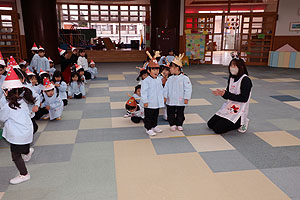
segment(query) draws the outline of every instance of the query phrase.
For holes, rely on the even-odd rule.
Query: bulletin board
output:
[[[200,34],[196,33],[198,34],[186,34],[186,56],[190,59],[197,59],[204,60],[205,52],[205,36],[204,34]]]

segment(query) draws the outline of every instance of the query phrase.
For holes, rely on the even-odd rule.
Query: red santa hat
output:
[[[53,60],[49,57],[48,58],[49,63],[52,62],[53,64]]]
[[[21,59],[20,60],[19,64],[22,65],[20,64],[26,65],[27,62],[25,60]]]
[[[48,73],[46,72],[41,69],[40,70],[39,76],[41,76],[43,74]]]
[[[26,73],[28,76],[32,75],[36,75],[34,73],[30,71],[28,67],[26,69]]]
[[[90,64],[94,64],[96,63],[92,60],[91,59]]]
[[[45,49],[40,45],[38,50],[41,51],[39,50],[44,51],[45,51]]]
[[[14,56],[10,56],[9,65],[10,66],[13,68],[19,68],[20,69],[19,65],[18,64],[13,57]]]
[[[64,53],[67,51],[59,48],[58,49],[60,56],[64,54]]]
[[[19,78],[15,72],[12,67],[11,67],[7,74],[7,75],[1,87],[3,88],[1,89],[6,89],[10,90],[16,88],[22,88],[23,86],[23,85]]]
[[[70,45],[71,50],[72,52],[78,48],[76,48]]]
[[[31,49],[33,51],[38,51],[39,50],[35,42],[34,43]]]
[[[0,52],[0,65],[4,65],[5,66],[6,65],[3,57],[1,51]]]
[[[44,91],[48,91],[54,89],[54,85],[52,84],[48,78],[44,78],[43,81],[43,89]]]
[[[137,105],[137,103],[134,97],[132,97],[125,103],[128,105],[132,107],[136,107]]]
[[[75,64],[76,69],[76,73],[79,69],[83,69],[81,68],[83,67],[77,64]]]

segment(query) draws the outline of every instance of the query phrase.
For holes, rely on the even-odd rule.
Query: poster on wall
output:
[[[205,35],[203,34],[186,34],[186,56],[190,59],[197,59],[204,60],[205,50]]]

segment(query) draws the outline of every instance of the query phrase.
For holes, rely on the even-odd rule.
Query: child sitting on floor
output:
[[[95,65],[95,62],[92,60],[91,59],[90,66],[88,69],[88,71],[91,75],[91,79],[95,79],[98,74],[98,71]]]
[[[71,81],[68,88],[68,97],[69,99],[73,98],[78,99],[85,98],[85,87],[82,81],[79,77],[78,73],[74,72],[71,75]]]
[[[131,121],[135,123],[139,123],[140,121],[144,119],[144,111],[143,107],[139,105],[134,97],[131,97],[127,102],[125,105],[125,107],[127,111],[128,115],[124,116],[126,118],[131,117]]]
[[[59,95],[63,102],[63,103],[65,107],[68,103],[67,96],[67,87],[68,87],[66,83],[63,79],[62,73],[59,71],[55,71],[53,75],[52,82],[55,86],[56,87],[57,87],[59,91]]]
[[[80,80],[81,78],[82,83],[87,83],[86,79],[84,73],[85,75],[85,72],[83,68],[82,67],[82,66],[75,64],[76,70],[77,74],[78,72],[79,78]]]

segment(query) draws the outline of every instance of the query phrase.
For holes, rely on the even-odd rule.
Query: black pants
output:
[[[77,95],[75,93],[74,95],[74,99],[81,99],[82,97],[82,93],[81,93]]]
[[[27,175],[28,173],[27,169],[25,165],[25,163],[21,155],[24,154],[28,154],[29,152],[30,144],[23,145],[19,145],[11,144],[10,146],[12,159],[21,175]]]
[[[63,101],[64,106],[68,105],[68,100],[66,99],[61,100]]]
[[[134,123],[140,123],[141,120],[143,120],[143,118],[134,116],[132,118],[131,116],[131,121]]]
[[[91,79],[91,73],[87,71],[84,71],[84,75],[86,79],[87,80]]]
[[[167,105],[167,115],[168,121],[170,126],[174,126],[174,125],[178,126],[182,126],[185,119],[184,112],[185,106],[171,106]]]
[[[145,126],[146,130],[149,130],[157,126],[157,122],[159,113],[159,109],[157,108],[158,109],[145,108],[144,111],[145,116],[144,121],[144,128]]]
[[[45,108],[39,108],[39,109],[35,114],[34,120],[35,118],[35,120],[39,120],[42,116],[49,113],[49,111]]]
[[[214,115],[208,122],[207,124],[210,129],[214,129],[212,130],[217,134],[222,134],[229,131],[238,129],[241,125],[241,118],[235,123],[232,122],[227,119],[224,118],[217,115]]]
[[[33,131],[34,129],[33,134],[35,134],[37,132],[38,128],[38,126],[34,118],[31,118],[31,120],[33,124]]]

